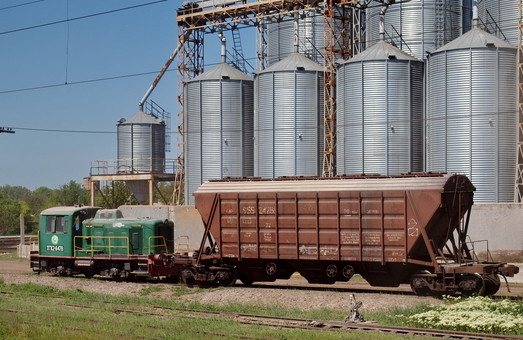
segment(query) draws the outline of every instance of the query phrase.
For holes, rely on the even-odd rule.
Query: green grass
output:
[[[220,308],[213,306],[193,303],[183,304],[175,299],[153,299],[145,297],[110,296],[91,293],[80,290],[69,290],[63,291],[33,284],[0,284],[0,291],[14,294],[3,294],[0,300],[0,339],[68,339],[73,337],[77,339],[133,339],[142,337],[160,339],[232,339],[237,338],[260,339],[401,339],[393,336],[335,331],[276,329],[268,327],[241,324],[233,319],[222,316],[210,317],[195,317],[177,310],[159,310],[151,307],[156,306],[230,311],[235,312],[250,312],[254,314],[277,315],[286,315],[296,317],[305,317],[307,313],[301,315],[298,311],[242,305],[231,305]],[[333,314],[317,312],[319,316],[327,317]],[[140,313],[129,313],[122,310],[142,311]]]
[[[170,288],[164,286],[148,285],[143,289],[141,296],[114,296],[91,293],[79,289],[59,290],[52,287],[33,284],[6,284],[0,281],[0,291],[14,293],[0,295],[0,339],[46,339],[51,336],[55,339],[64,339],[74,337],[79,339],[122,338],[149,337],[161,339],[243,338],[270,339],[396,339],[391,336],[371,334],[282,329],[278,330],[261,326],[243,325],[227,317],[201,318],[190,317],[177,309],[202,310],[323,320],[342,320],[347,316],[345,311],[324,309],[304,311],[276,306],[265,306],[234,303],[222,306],[195,302],[183,302],[175,297],[190,294],[197,294],[210,289],[189,288],[178,286]],[[494,301],[488,298],[472,298],[468,299],[448,299],[444,305],[422,305],[408,309],[399,308],[380,312],[363,312],[365,319],[386,325],[449,329],[523,336],[523,304],[511,304],[506,301]],[[153,293],[168,289],[174,297],[168,299],[154,297]],[[494,320],[493,326],[485,326],[486,322],[474,322],[481,317]],[[135,310],[143,313],[127,313],[120,310]],[[68,305],[91,306],[95,308],[82,308]],[[153,306],[166,307],[165,311],[157,309]],[[473,324],[479,324],[483,328],[473,328]],[[217,290],[226,292],[227,288],[217,288]],[[467,319],[472,314],[474,319]]]
[[[16,252],[12,252],[14,253],[8,253],[0,254],[0,261],[16,261],[25,262],[29,262],[28,259],[22,257],[18,257]]]

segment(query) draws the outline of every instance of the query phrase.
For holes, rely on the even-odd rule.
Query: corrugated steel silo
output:
[[[337,174],[379,173],[385,175],[391,175],[415,171],[422,171],[423,166],[422,129],[423,101],[423,62],[386,43],[381,41],[343,64],[337,70],[337,166]]]
[[[412,0],[407,2],[399,2],[390,6],[385,16],[385,29],[387,41],[391,40],[394,45],[418,59],[426,59],[426,50],[431,52],[458,37],[461,33],[461,0]],[[367,9],[367,47],[380,41],[379,32],[379,14],[382,7],[375,4]]]
[[[428,62],[426,133],[426,170],[465,173],[476,186],[477,191],[474,197],[476,202],[513,202],[516,163],[517,121],[516,48],[504,41],[475,27],[464,35],[439,49],[429,57]]]
[[[185,204],[194,204],[193,192],[204,182],[211,179],[219,179],[227,177],[253,176],[253,96],[254,86],[252,78],[225,63],[221,63],[212,69],[187,82],[184,87],[185,117],[184,127],[185,139]]]
[[[519,2],[523,2],[522,0],[484,0],[478,2],[479,17],[481,18],[481,27],[500,38],[507,41],[516,46],[518,43],[518,25],[519,13],[518,6]]]
[[[314,61],[323,65],[323,57],[325,45],[325,24],[323,14],[315,11],[300,12],[300,18],[298,24],[299,53],[304,55]],[[285,21],[268,23],[267,26],[267,48],[268,56],[267,60],[269,66],[278,62],[295,52],[294,39],[294,19],[289,19]],[[344,23],[340,20],[335,18],[334,31],[338,34],[340,27]],[[338,40],[335,48],[338,52],[341,48],[341,40]],[[346,15],[352,15],[352,9],[346,9]],[[335,59],[342,58],[342,54],[336,53]]]
[[[256,102],[254,129],[255,133],[254,175],[264,178],[273,178],[283,176],[319,176],[320,172],[323,152],[323,67],[309,59],[297,53],[293,53],[288,57],[257,74],[255,78],[255,104]]]
[[[123,118],[117,125],[117,138],[118,144],[117,148],[118,168],[118,172],[124,173],[147,172],[164,172],[165,166],[165,122],[145,113],[140,111],[125,121]]]

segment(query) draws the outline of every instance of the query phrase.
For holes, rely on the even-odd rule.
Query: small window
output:
[[[54,233],[55,231],[55,216],[46,216],[46,232],[50,233]]]
[[[66,226],[66,221],[64,216],[57,216],[56,219],[56,232],[59,233],[64,233],[67,231]]]

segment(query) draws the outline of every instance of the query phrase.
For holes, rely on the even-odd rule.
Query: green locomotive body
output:
[[[174,249],[173,238],[174,225],[172,221],[156,219],[126,219],[118,209],[101,209],[97,207],[55,207],[43,211],[40,216],[39,237],[39,254],[31,254],[31,266],[35,272],[45,271],[65,275],[70,275],[82,273],[89,277],[96,274],[117,277],[140,276],[149,276],[148,259],[149,255],[172,253]]]

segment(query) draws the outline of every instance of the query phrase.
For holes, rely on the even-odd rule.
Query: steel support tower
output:
[[[183,85],[186,81],[203,72],[203,43],[205,34],[248,27],[255,27],[258,31],[258,44],[257,49],[258,67],[262,69],[266,67],[267,45],[265,28],[268,22],[279,20],[292,20],[292,16],[296,13],[314,10],[323,11],[325,29],[324,34],[325,43],[324,54],[324,109],[324,129],[325,133],[324,152],[322,167],[322,176],[335,176],[335,123],[336,119],[335,96],[335,54],[347,59],[364,48],[362,12],[370,3],[395,2],[384,0],[327,0],[321,2],[317,0],[271,0],[255,1],[245,0],[241,1],[229,0],[222,0],[221,6],[205,7],[205,1],[196,1],[188,3],[178,11],[176,20],[180,28],[179,41],[186,45],[182,48],[179,58],[179,75],[181,79],[179,86],[179,118],[183,123],[184,111]],[[184,149],[183,124],[178,128],[182,135],[181,148]],[[184,158],[183,153],[179,159],[182,169],[184,164]]]
[[[523,202],[523,41],[522,43],[523,35],[523,6],[521,2],[518,2],[518,38],[517,67],[518,97],[518,131],[517,158],[516,171],[515,202]]]

